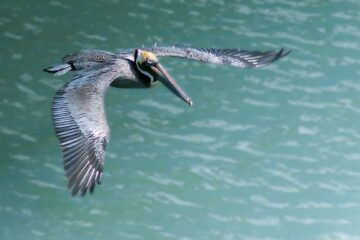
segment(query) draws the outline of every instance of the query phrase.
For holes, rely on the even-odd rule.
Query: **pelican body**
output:
[[[70,71],[75,73],[70,81],[57,91],[53,99],[52,112],[53,125],[62,150],[65,174],[68,179],[68,186],[73,196],[80,192],[83,197],[88,192],[93,193],[96,184],[100,184],[105,158],[106,145],[109,141],[109,129],[106,118],[104,103],[105,92],[109,86],[120,88],[150,88],[157,80],[163,84],[179,98],[191,106],[192,101],[176,82],[160,64],[158,57],[177,57],[215,64],[226,64],[241,68],[251,68],[260,67],[271,63],[287,55],[291,50],[284,50],[263,52],[234,49],[218,49],[196,48],[175,45],[168,47],[146,47],[122,51],[116,54],[98,50],[85,50],[65,56],[60,63],[43,70],[56,75],[62,75]]]

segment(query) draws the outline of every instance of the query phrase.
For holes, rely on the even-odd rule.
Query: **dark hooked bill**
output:
[[[168,89],[185,102],[192,106],[192,101],[187,95],[176,82],[167,72],[162,66],[161,64],[157,63],[157,64],[151,67],[159,76],[159,78],[158,80],[164,84]]]

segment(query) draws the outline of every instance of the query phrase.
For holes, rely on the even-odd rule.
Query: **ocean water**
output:
[[[360,1],[351,0],[314,0],[292,1],[288,0],[214,1],[120,1],[40,1],[2,0],[0,7],[0,206],[0,239],[177,239],[181,240],[236,239],[266,240],[281,239],[360,240],[360,94]],[[52,127],[50,108],[55,91],[70,79],[70,75],[55,77],[42,72],[43,68],[58,62],[62,56],[80,49],[91,48],[112,51],[154,44],[163,45],[178,43],[201,47],[232,47],[251,50],[274,50],[284,47],[292,49],[292,54],[265,68],[243,70],[227,66],[208,65],[174,58],[162,58],[163,65],[192,98],[195,105],[191,108],[176,98],[161,85],[151,89],[109,89],[106,98],[106,109],[111,132],[111,140],[108,147],[103,184],[96,187],[95,193],[82,198],[70,197],[62,167],[60,148]]]

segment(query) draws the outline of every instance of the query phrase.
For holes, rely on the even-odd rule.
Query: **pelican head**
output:
[[[158,80],[164,84],[168,89],[185,102],[191,106],[192,106],[192,101],[171,76],[167,72],[162,66],[154,53],[137,49],[136,48],[134,55],[134,59],[137,67],[140,72],[146,76],[149,77],[151,82]]]

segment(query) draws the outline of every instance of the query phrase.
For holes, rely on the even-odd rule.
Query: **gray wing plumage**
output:
[[[269,64],[289,54],[290,50],[281,48],[279,51],[268,51],[264,52],[258,51],[252,51],[236,49],[226,49],[204,48],[200,48],[188,47],[180,45],[176,45],[168,47],[160,47],[156,46],[150,47],[144,47],[140,49],[152,52],[159,57],[163,57],[167,56],[172,57],[177,57],[200,61],[208,63],[221,64],[226,64],[242,68],[251,68],[264,66]],[[120,53],[117,55],[125,57],[129,59],[133,59],[133,55],[134,48]]]
[[[75,71],[86,69],[98,68],[105,65],[113,63],[116,61],[117,57],[113,54],[102,50],[86,49],[87,50],[82,50],[73,54],[70,54],[63,57],[61,63],[52,66],[43,70],[50,73],[56,75],[62,75],[72,70]]]
[[[96,184],[100,184],[103,168],[105,156],[105,149],[109,139],[109,129],[106,118],[104,106],[104,95],[109,85],[119,74],[117,65],[114,63],[99,68],[95,67],[83,70],[77,73],[70,82],[58,90],[53,100],[52,112],[53,124],[62,149],[65,173],[69,181],[68,186],[72,191],[72,195],[76,195],[80,191],[83,196],[88,191],[92,193]]]

